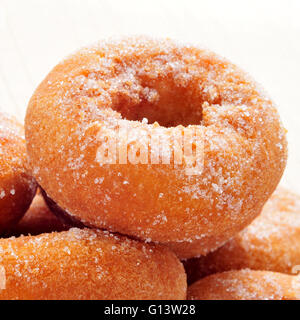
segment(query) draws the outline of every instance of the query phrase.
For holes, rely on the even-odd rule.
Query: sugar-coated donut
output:
[[[5,272],[1,272],[2,278],[6,277],[5,289],[0,290],[0,299],[43,300],[95,299],[105,300],[182,299],[186,299],[186,277],[183,266],[175,255],[169,250],[163,247],[139,242],[100,231],[95,231],[86,229],[82,230],[74,228],[68,231],[37,236],[23,236],[18,238],[0,239],[0,263]]]
[[[267,271],[254,271],[246,268],[245,270],[231,271],[215,274],[199,280],[188,288],[188,300],[300,300],[300,280],[299,276],[294,276]]]
[[[36,192],[36,184],[28,169],[25,140],[24,135],[24,128],[16,119],[3,113],[0,113],[0,234],[2,234],[8,230],[17,223],[23,216],[29,207]]]
[[[181,45],[169,40],[157,40],[144,37],[134,37],[118,40],[103,41],[93,46],[80,50],[57,65],[40,85],[30,100],[26,118],[26,134],[28,151],[35,178],[48,196],[63,210],[86,225],[105,229],[145,240],[169,244],[183,259],[204,254],[217,247],[248,225],[260,212],[264,204],[275,189],[285,168],[287,153],[285,132],[273,103],[253,80],[233,64],[209,51],[188,45]],[[180,154],[177,138],[183,137],[191,144],[192,154],[184,153],[181,165],[177,161]],[[153,158],[165,161],[168,150],[174,150],[169,159],[170,165],[163,162],[152,163]],[[155,141],[162,139],[160,147],[152,144],[147,150],[148,142],[152,137]],[[187,174],[192,164],[197,165],[193,175]],[[117,141],[118,152],[114,153],[113,141]],[[204,151],[196,154],[193,163],[189,162],[197,150]],[[102,162],[105,156],[113,163]]]
[[[251,225],[237,235],[219,249],[205,256],[188,260],[185,263],[189,283],[193,283],[199,279],[211,274],[231,270],[236,270],[248,268],[255,270],[265,270],[291,274],[299,273],[300,269],[300,196],[292,192],[280,187],[275,192],[265,206],[260,216],[253,221]]]
[[[65,231],[69,229],[68,225],[64,224],[50,211],[43,198],[41,194],[38,194],[34,199],[29,209],[21,220],[15,226],[11,228],[8,234],[9,236],[32,235],[38,235],[44,233],[48,233],[56,231]]]

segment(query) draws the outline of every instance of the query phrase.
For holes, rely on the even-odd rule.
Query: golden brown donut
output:
[[[0,290],[0,299],[50,300],[54,299],[63,300],[76,299],[119,300],[170,299],[186,299],[186,277],[183,266],[174,254],[166,248],[159,246],[139,242],[123,237],[100,231],[73,229],[65,232],[46,234],[34,237],[28,236],[0,240],[0,264],[5,268],[6,282],[6,290]]]
[[[145,37],[134,37],[118,40],[103,41],[79,51],[68,57],[54,68],[36,90],[29,103],[26,119],[26,134],[28,151],[34,175],[41,186],[56,204],[75,218],[87,225],[125,234],[148,241],[160,242],[171,246],[183,258],[204,254],[214,249],[247,226],[260,212],[264,204],[275,189],[285,168],[287,153],[285,133],[273,102],[250,77],[233,64],[211,52],[194,46],[178,44],[170,40],[158,40]],[[197,130],[202,133],[199,139],[194,136],[189,139],[194,151],[198,144],[203,141],[203,153],[195,158],[197,163],[204,159],[204,168],[194,175],[187,174],[190,157],[184,155],[182,164],[176,164],[175,152],[170,158],[170,164],[151,164],[150,153],[156,159],[165,157],[166,149],[176,150],[176,138],[186,135],[190,136]],[[121,158],[114,164],[106,164],[98,159],[105,155],[98,153],[114,139],[118,141],[118,146],[127,149],[126,164],[120,164]],[[150,146],[145,162],[135,164],[129,154],[136,156],[143,154],[141,145],[146,145],[152,137],[163,138],[161,149]],[[119,130],[124,129],[132,133],[125,142]],[[116,156],[106,152],[107,158],[113,162]],[[167,142],[163,139],[173,137]]]
[[[296,273],[300,271],[300,196],[292,192],[280,187],[275,192],[265,206],[260,216],[249,226],[219,249],[203,257],[191,259],[185,262],[189,284],[211,274],[231,270],[235,270],[249,268],[255,270],[265,270],[291,274]],[[299,269],[296,271],[297,265]]]
[[[255,271],[248,269],[245,270],[231,271],[215,274],[202,279],[191,285],[188,289],[188,300],[300,300],[300,280],[299,276],[294,276],[278,273],[266,271]]]
[[[69,229],[69,227],[61,222],[50,210],[46,204],[41,194],[38,194],[34,199],[29,209],[21,220],[12,228],[10,230],[8,236],[33,235],[38,235],[44,233],[48,233],[56,231],[65,231]]]
[[[8,230],[17,223],[23,216],[29,207],[36,192],[36,183],[28,171],[26,149],[23,126],[14,118],[1,112],[0,114],[0,234],[2,234]]]

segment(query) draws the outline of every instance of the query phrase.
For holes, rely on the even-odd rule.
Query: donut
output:
[[[25,140],[24,135],[24,128],[16,119],[4,113],[0,113],[0,234],[2,234],[17,223],[23,216],[29,207],[36,192],[36,184],[28,169]]]
[[[188,276],[189,283],[193,283],[199,279],[214,273],[219,273],[224,271],[244,269],[248,268],[254,270],[264,270],[290,274],[294,274],[300,271],[300,196],[286,189],[280,187],[275,192],[265,206],[260,216],[253,221],[251,225],[241,232],[220,248],[204,257],[190,259],[184,262]],[[296,271],[297,265],[299,269]]]
[[[69,229],[68,225],[62,223],[50,210],[46,204],[41,194],[38,194],[34,199],[29,209],[19,223],[12,227],[8,233],[8,236],[12,236],[29,235],[39,235],[43,233],[50,233],[56,231],[65,231]]]
[[[300,280],[299,276],[294,276],[268,271],[255,271],[248,269],[244,269],[245,270],[231,271],[211,275],[196,282],[188,288],[188,300],[300,300]]]
[[[59,210],[84,225],[116,232],[149,242],[162,243],[171,247],[181,259],[204,254],[218,247],[253,221],[277,186],[286,165],[287,150],[285,132],[273,102],[250,77],[233,64],[211,52],[194,46],[178,44],[170,39],[153,39],[145,37],[130,37],[104,41],[82,49],[65,59],[53,69],[35,91],[29,103],[25,123],[28,152],[33,173],[39,184]]]
[[[98,300],[135,300],[186,299],[186,276],[182,265],[174,253],[165,247],[142,243],[102,231],[84,230],[73,228],[68,231],[57,233],[45,234],[38,236],[25,236],[0,240],[2,276],[5,280],[0,295],[0,300]]]

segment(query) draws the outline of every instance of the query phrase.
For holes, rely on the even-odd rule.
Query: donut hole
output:
[[[202,109],[203,99],[196,94],[194,94],[195,90],[187,87],[180,87],[173,83],[165,80],[148,86],[146,84],[140,87],[138,99],[136,99],[136,92],[131,92],[127,88],[126,93],[119,94],[117,101],[114,104],[115,108],[125,119],[135,121],[142,121],[146,118],[149,125],[157,121],[161,127],[174,127],[180,125],[186,126],[191,125],[200,125],[202,120]]]

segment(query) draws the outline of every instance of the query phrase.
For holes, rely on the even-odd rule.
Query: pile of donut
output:
[[[130,37],[103,41],[77,51],[58,64],[38,87],[29,102],[24,129],[14,118],[0,114],[0,280],[0,299],[52,299],[151,300],[268,299],[275,300],[300,299],[300,278],[296,275],[300,268],[300,196],[278,186],[286,165],[287,155],[286,133],[273,102],[256,82],[234,64],[210,51],[191,45],[179,44],[169,39],[154,39],[147,37]],[[159,146],[148,144],[149,140],[161,141]],[[188,142],[191,146],[191,153],[186,152]]]

